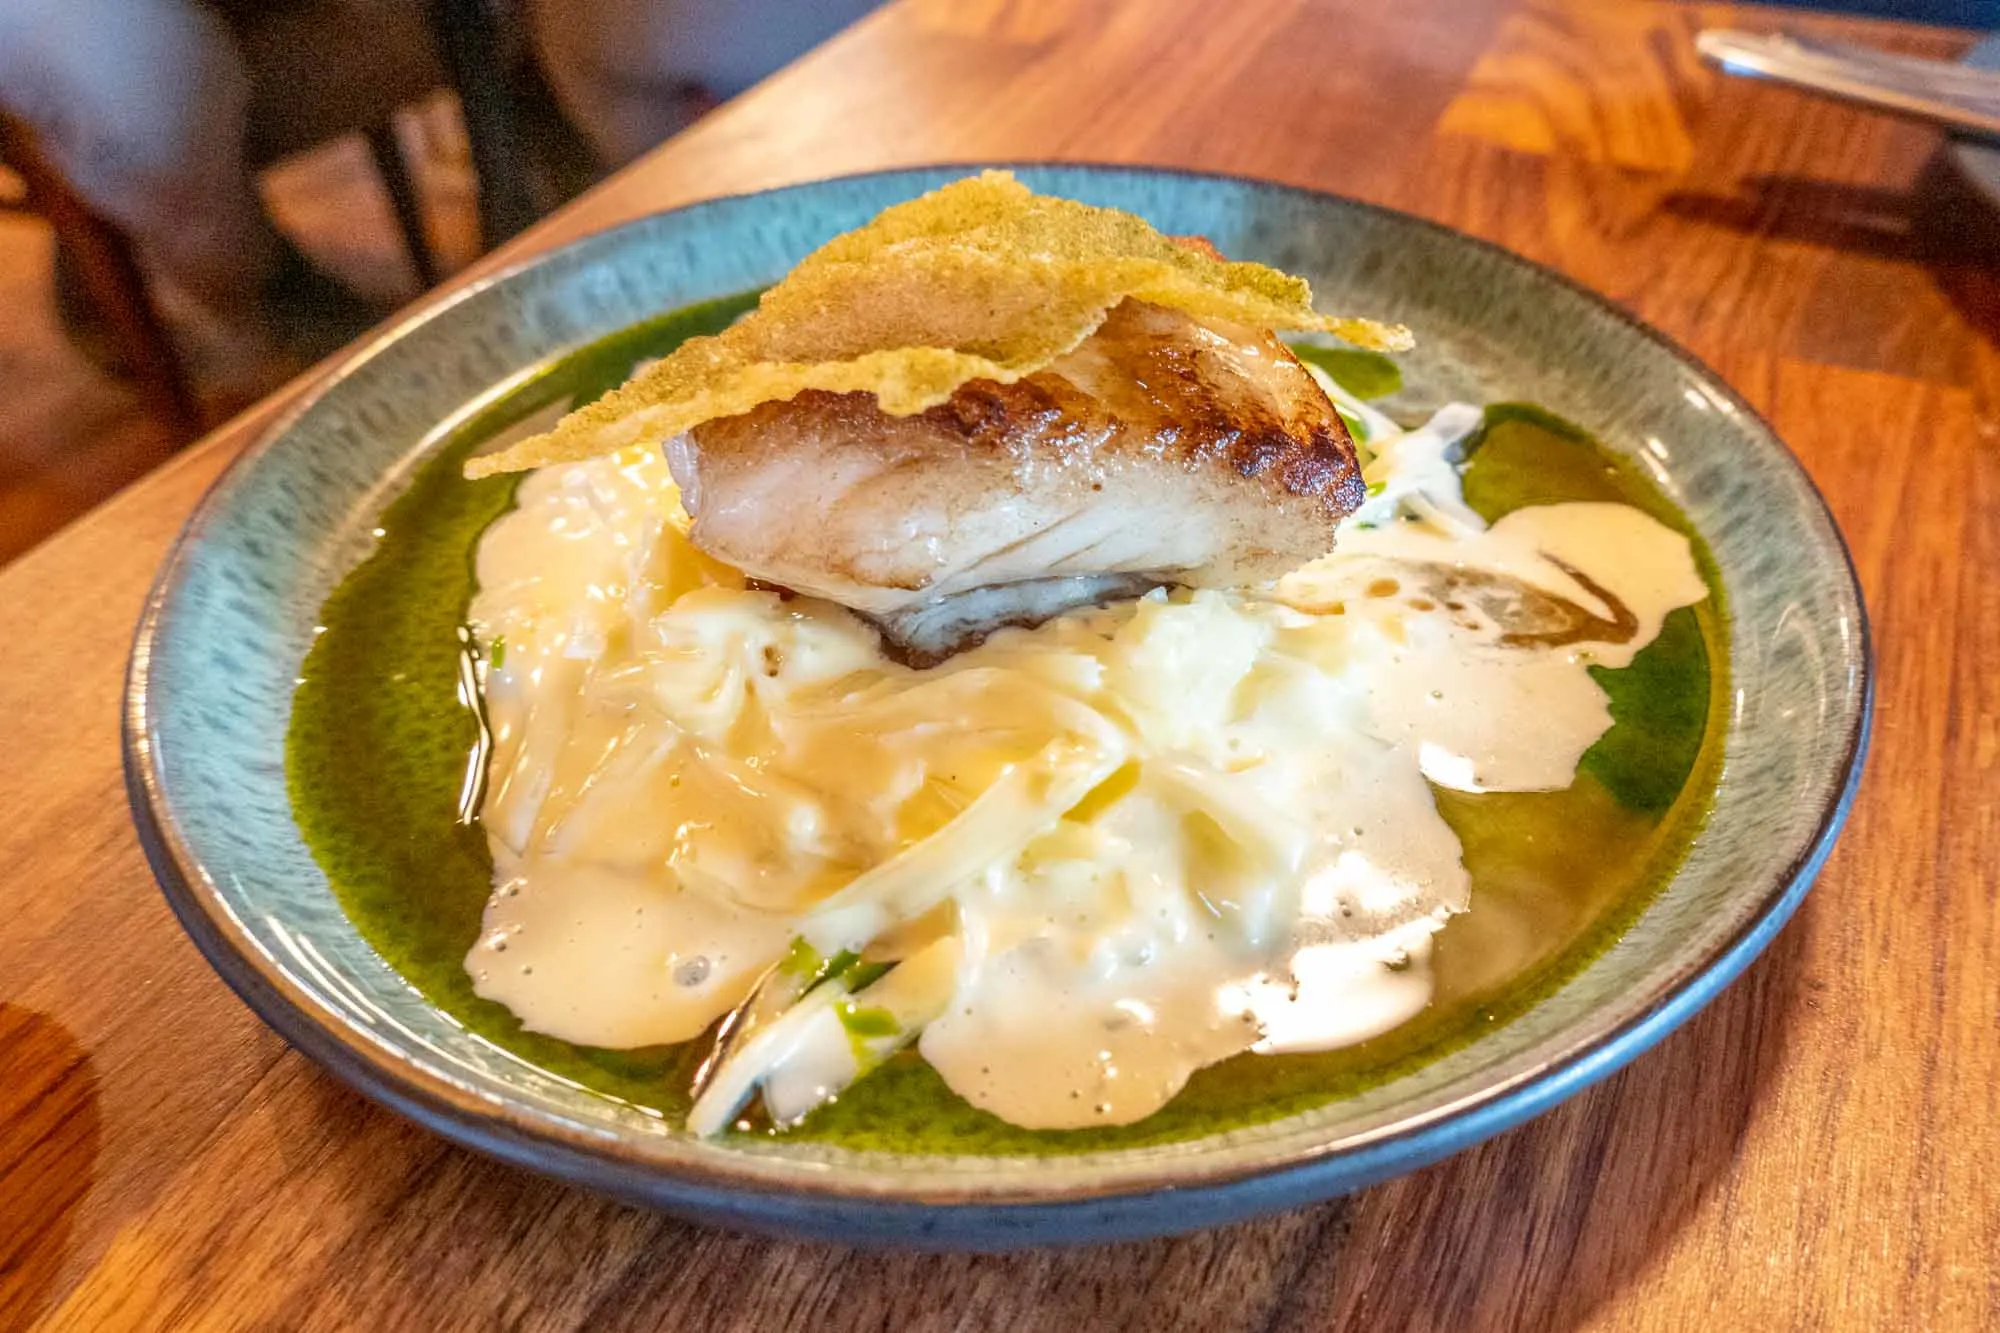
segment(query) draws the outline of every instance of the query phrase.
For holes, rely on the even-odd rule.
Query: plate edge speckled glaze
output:
[[[124,709],[126,781],[142,843],[176,916],[219,975],[282,1036],[360,1091],[461,1143],[605,1192],[736,1225],[841,1239],[986,1246],[1146,1235],[1214,1224],[1347,1191],[1438,1159],[1521,1122],[1613,1071],[1694,1013],[1746,966],[1792,914],[1827,856],[1854,794],[1863,765],[1872,703],[1872,661],[1861,595],[1845,545],[1821,498],[1819,510],[1842,561],[1856,619],[1858,690],[1840,746],[1838,773],[1815,833],[1734,934],[1693,965],[1677,986],[1619,1027],[1514,1078],[1352,1147],[1271,1158],[1203,1174],[1189,1155],[1167,1162],[1154,1178],[1071,1188],[1052,1198],[1021,1197],[972,1176],[955,1189],[914,1191],[887,1182],[880,1190],[828,1189],[807,1172],[788,1180],[782,1170],[738,1173],[617,1156],[619,1140],[527,1114],[405,1060],[400,1068],[314,1006],[313,997],[248,939],[172,820],[148,714],[152,657],[164,610],[215,502],[345,378],[428,321],[567,252],[554,250],[488,276],[384,330],[334,366],[216,480],[173,550],[148,598],[135,640]],[[1522,267],[1614,317],[1715,390],[1777,446],[1814,498],[1809,477],[1760,417],[1704,365],[1664,336],[1565,276],[1426,219],[1294,187],[1224,176],[1071,163],[1019,163],[1013,168],[1182,178],[1295,195],[1422,228]],[[786,190],[977,169],[985,164],[955,164],[809,182]],[[641,219],[574,244],[580,248],[653,220]],[[753,195],[705,201],[691,208],[759,198]]]

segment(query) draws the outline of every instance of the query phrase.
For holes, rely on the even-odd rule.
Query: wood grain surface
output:
[[[523,238],[514,253],[689,199],[862,168],[928,161],[1044,157],[1163,163],[1270,176],[1396,205],[1493,239],[1594,286],[1694,349],[1770,417],[1820,481],[1853,545],[1876,625],[1880,688],[1874,752],[1853,820],[1804,909],[1746,976],[1686,1027],[1608,1082],[1488,1145],[1349,1199],[1230,1229],[1152,1243],[993,1258],[865,1254],[720,1234],[613,1204],[470,1155],[361,1100],[288,1050],[212,976],[170,918],[136,845],[119,783],[118,699],[127,641],[153,568],[205,485],[271,408],[231,425],[0,575],[0,1331],[29,1328],[1296,1329],[1346,1328],[1967,1329],[2000,1327],[2000,376],[2000,246],[1991,220],[1938,167],[1934,132],[1707,72],[1689,45],[1701,24],[1806,29],[1948,56],[1964,35],[1761,11],[1586,0],[899,0]]]

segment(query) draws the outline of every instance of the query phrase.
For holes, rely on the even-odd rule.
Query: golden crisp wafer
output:
[[[976,378],[1009,384],[1043,368],[1092,335],[1112,307],[1129,298],[1259,328],[1325,331],[1361,346],[1395,351],[1411,344],[1401,327],[1319,314],[1306,281],[1259,264],[1222,261],[1208,248],[1176,243],[1133,214],[1035,194],[1005,172],[990,171],[886,210],[868,225],[827,242],[764,294],[757,309],[717,336],[690,339],[615,391],[563,418],[553,430],[468,462],[466,475],[476,477],[593,457],[633,444],[660,442],[700,424],[811,390],[873,393],[885,413],[908,416],[942,402]]]

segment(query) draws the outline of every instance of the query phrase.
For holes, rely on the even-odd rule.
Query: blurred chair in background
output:
[[[461,101],[478,186],[481,241],[495,245],[592,180],[602,167],[627,161],[872,7],[874,0],[0,0],[0,104],[17,122],[8,155],[41,181],[36,198],[67,202],[44,210],[58,226],[58,295],[68,329],[98,359],[153,378],[175,358],[172,344],[138,349],[135,336],[160,333],[143,287],[110,301],[108,283],[144,270],[164,299],[199,381],[225,399],[265,388],[349,339],[381,314],[322,273],[270,223],[258,196],[255,172],[281,159],[357,130],[366,138],[420,285],[437,280],[415,184],[397,149],[395,111],[445,86]],[[130,255],[113,260],[119,235],[130,240]],[[582,136],[554,109],[559,100]]]
[[[44,218],[60,238],[66,259],[68,284],[93,308],[105,344],[96,355],[136,381],[145,409],[166,427],[175,441],[184,441],[199,432],[201,414],[183,374],[176,351],[150,299],[144,277],[125,237],[90,208],[42,153],[32,133],[12,117],[0,111],[0,164],[19,175],[24,191],[16,207]]]
[[[433,270],[409,176],[396,150],[390,119],[397,108],[439,86],[443,78],[428,28],[414,0],[234,0],[212,4],[189,0],[0,0],[0,102],[33,133],[30,145],[16,132],[11,158],[38,157],[99,220],[130,239],[138,264],[186,318],[179,328],[206,385],[226,399],[256,392],[351,338],[380,314],[310,264],[271,224],[258,197],[254,172],[284,157],[357,129],[368,137],[421,279]],[[57,303],[76,342],[101,362],[130,361],[129,347],[102,347],[103,324],[131,326],[105,299],[102,266],[83,263],[84,238],[72,211],[57,211]],[[143,288],[122,304],[146,306]]]
[[[609,167],[623,165],[682,128],[714,102],[734,96],[876,7],[882,0],[514,0],[526,8],[537,54],[560,103]]]

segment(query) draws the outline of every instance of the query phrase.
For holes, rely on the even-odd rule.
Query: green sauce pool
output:
[[[752,294],[689,308],[616,335],[551,366],[462,423],[381,517],[378,545],[329,598],[294,700],[288,747],[289,790],[298,823],[345,909],[369,943],[419,991],[460,1023],[521,1060],[678,1123],[705,1041],[627,1051],[585,1047],[526,1031],[506,1008],[476,996],[463,960],[477,937],[493,873],[483,830],[463,815],[480,723],[461,698],[462,627],[474,586],[473,555],[482,530],[511,505],[517,478],[462,479],[464,457],[508,428],[559,403],[587,401],[623,380],[633,363],[725,325],[755,300]],[[1713,562],[1694,539],[1711,598],[1670,615],[1660,636],[1627,669],[1594,673],[1612,697],[1613,727],[1586,756],[1573,787],[1553,794],[1437,794],[1440,810],[1459,836],[1473,884],[1472,910],[1451,920],[1434,942],[1435,1000],[1417,1019],[1363,1045],[1312,1055],[1243,1055],[1202,1071],[1164,1110],[1131,1126],[1056,1132],[1020,1130],[964,1103],[913,1052],[900,1055],[786,1134],[896,1151],[1052,1153],[1163,1143],[1275,1118],[1356,1093],[1438,1057],[1525,1010],[1617,937],[1675,870],[1706,814],[1719,769],[1724,630]],[[1524,504],[1596,499],[1631,503],[1693,537],[1684,519],[1637,474],[1574,427],[1531,406],[1491,407],[1464,481],[1468,502],[1489,519]]]

